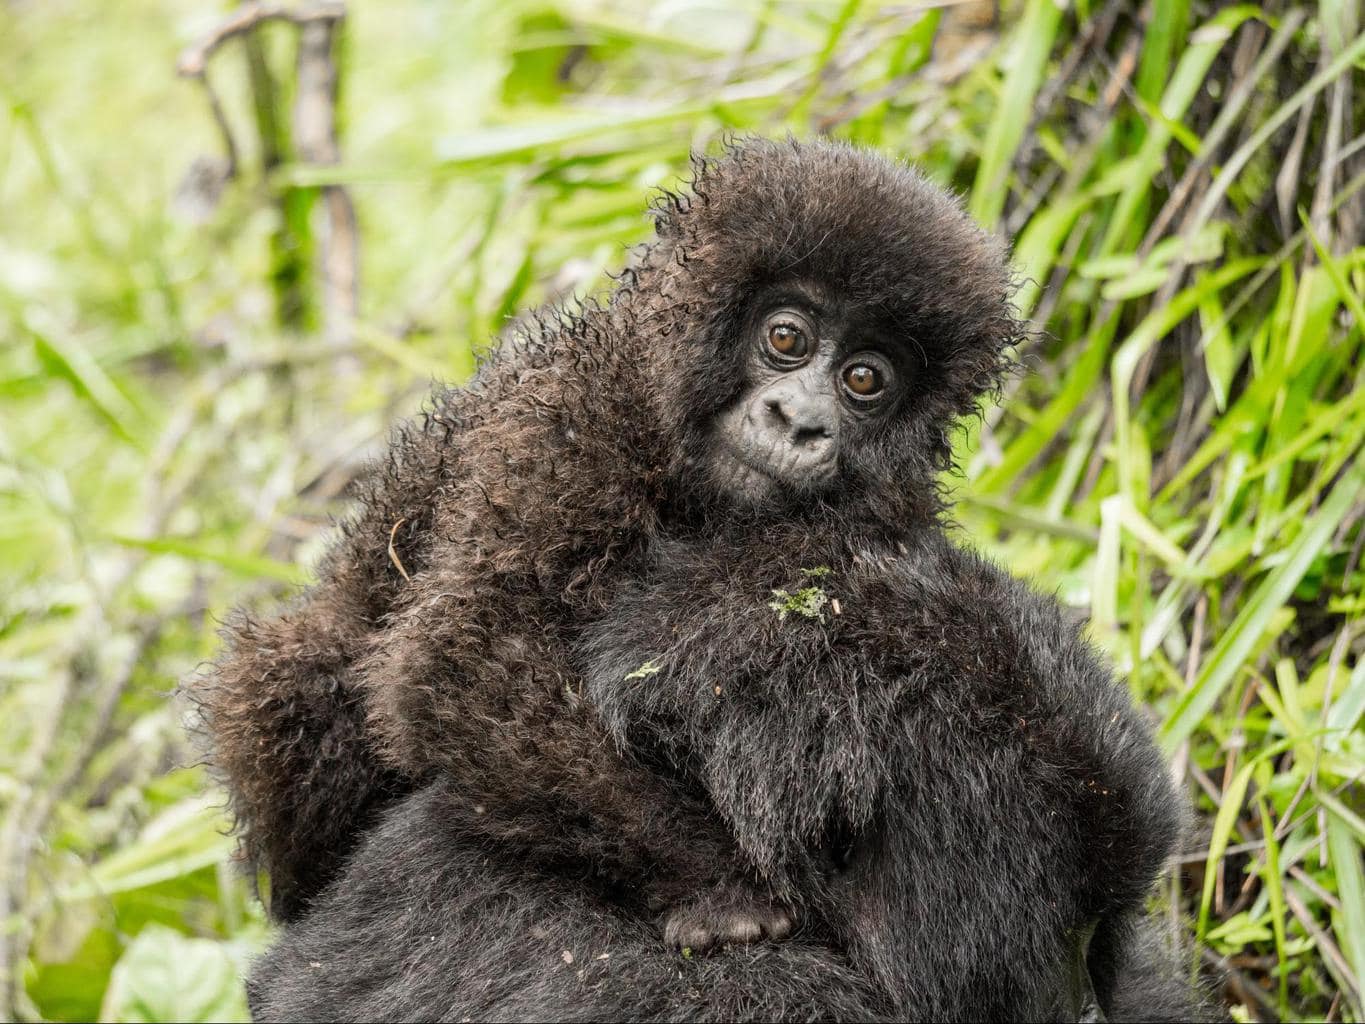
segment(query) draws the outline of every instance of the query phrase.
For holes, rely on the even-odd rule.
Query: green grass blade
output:
[[[1052,0],[1029,0],[1009,55],[1009,67],[1001,91],[1001,97],[990,125],[969,200],[969,210],[974,217],[988,228],[994,228],[1003,210],[1008,189],[1008,171],[1023,135],[1031,120],[1032,108],[1060,25],[1063,7]]]
[[[1117,459],[1120,488],[1130,492],[1133,475],[1134,452],[1132,435],[1130,388],[1138,363],[1146,352],[1201,306],[1208,297],[1253,271],[1260,265],[1260,261],[1252,257],[1233,261],[1198,279],[1195,284],[1182,290],[1167,304],[1153,310],[1120,346],[1114,357],[1111,370]],[[1146,507],[1148,495],[1128,494],[1138,508]]]
[[[1332,737],[1337,745],[1345,739],[1356,728],[1365,712],[1365,655],[1358,658],[1344,690],[1332,704],[1327,717],[1327,728],[1336,735]]]
[[[277,580],[292,585],[304,585],[310,581],[310,574],[298,566],[264,557],[217,549],[197,541],[172,538],[154,538],[146,539],[114,535],[108,539],[122,546],[144,550],[151,553],[174,555],[195,561],[218,565],[242,576]]]
[[[1200,722],[1210,711],[1255,647],[1274,614],[1285,604],[1312,563],[1325,549],[1342,520],[1358,503],[1365,488],[1365,459],[1357,458],[1343,474],[1325,501],[1286,550],[1286,557],[1263,580],[1216,646],[1193,685],[1183,694],[1174,712],[1159,730],[1160,742],[1168,754],[1192,734]]]
[[[138,427],[139,417],[135,409],[86,348],[74,338],[41,332],[28,322],[27,327],[42,365],[52,375],[66,381],[72,389],[118,436],[133,444],[140,444]]]
[[[1221,795],[1221,803],[1213,825],[1205,865],[1203,886],[1196,928],[1196,943],[1202,943],[1207,933],[1217,876],[1217,866],[1230,842],[1244,802],[1248,785],[1257,764],[1253,761],[1244,765],[1236,773]]]
[[[1286,908],[1280,864],[1280,848],[1274,834],[1274,823],[1266,800],[1262,797],[1257,801],[1262,825],[1262,835],[1266,844],[1266,861],[1262,871],[1262,877],[1269,899],[1275,943],[1277,964],[1279,1013],[1282,1020],[1289,1019],[1287,944],[1285,920]],[[1267,776],[1260,784],[1263,791],[1268,780],[1269,770],[1262,770],[1257,776]],[[1268,765],[1262,761],[1260,768],[1267,769]]]
[[[1354,832],[1336,812],[1331,812],[1327,821],[1327,838],[1328,854],[1335,873],[1338,897],[1341,904],[1340,912],[1333,915],[1341,931],[1345,953],[1352,969],[1355,991],[1352,995],[1358,1015],[1363,1010],[1361,986],[1365,976],[1365,872],[1362,868],[1362,845]]]

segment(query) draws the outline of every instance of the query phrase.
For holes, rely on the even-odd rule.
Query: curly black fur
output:
[[[977,229],[950,198],[908,169],[844,146],[754,142],[735,147],[720,161],[699,160],[690,196],[667,195],[655,205],[659,240],[643,249],[608,304],[533,316],[496,349],[467,388],[439,391],[425,420],[400,432],[320,571],[321,581],[292,611],[270,622],[241,619],[228,628],[224,655],[187,689],[240,823],[248,861],[270,873],[275,915],[288,920],[323,887],[377,808],[438,770],[468,780],[470,804],[489,810],[481,828],[523,834],[527,817],[548,816],[560,830],[552,845],[569,849],[576,836],[596,862],[638,870],[677,847],[668,833],[635,836],[639,797],[654,792],[656,779],[622,767],[592,714],[569,700],[581,685],[566,657],[572,631],[601,614],[614,587],[637,575],[655,538],[730,514],[690,471],[709,445],[707,423],[745,386],[740,336],[753,291],[776,279],[803,278],[883,317],[889,332],[914,348],[922,369],[908,411],[846,460],[843,491],[830,497],[835,507],[883,522],[929,522],[939,508],[934,474],[948,459],[947,430],[993,386],[1020,328],[1008,310],[1009,283],[1000,246]],[[717,863],[728,862],[726,836],[710,836]],[[699,808],[689,814],[699,837],[712,832]],[[388,556],[390,537],[408,580]]]
[[[426,421],[402,433],[303,603],[272,623],[238,622],[216,667],[189,688],[240,820],[249,859],[271,873],[278,917],[304,917],[256,973],[262,1012],[353,1016],[402,1005],[418,1016],[549,1015],[584,993],[567,982],[522,985],[534,966],[516,923],[544,915],[556,942],[607,933],[634,952],[594,1007],[615,1016],[1046,1016],[1060,1013],[1080,941],[1094,927],[1089,969],[1103,1004],[1119,1008],[1127,929],[1175,836],[1175,800],[1152,743],[1126,698],[1050,603],[943,540],[938,473],[949,463],[948,431],[995,386],[1019,335],[1002,248],[915,171],[842,145],[748,141],[698,165],[691,191],[656,204],[658,239],[640,251],[607,304],[534,316],[497,348],[466,389],[439,392]],[[794,279],[874,319],[905,348],[917,371],[896,413],[840,454],[838,486],[810,500],[735,508],[703,472],[712,423],[745,389],[744,330],[756,291]],[[807,944],[724,956],[689,969],[723,995],[695,995],[640,924],[651,911],[760,884],[807,921]],[[767,605],[773,590],[800,586],[812,568],[832,598],[822,621],[780,617]],[[323,891],[380,809],[431,780],[432,789],[403,803],[328,893]],[[434,968],[402,944],[429,932],[447,957],[440,979],[388,984]],[[481,849],[519,857],[517,870],[484,864]],[[834,981],[806,988],[781,972],[809,970]],[[299,963],[330,960],[340,972],[312,977]]]
[[[653,926],[569,879],[526,869],[495,849],[471,843],[447,812],[460,801],[443,784],[407,798],[369,838],[309,915],[289,927],[252,973],[248,992],[255,1018],[264,1021],[780,1021],[893,1021],[934,1019],[896,1006],[819,927],[809,924],[788,943],[729,948],[720,954],[687,958],[664,949]],[[1194,1005],[1187,983],[1151,921],[1138,920],[1107,960],[1117,976],[1110,1020],[1179,1021],[1210,1019],[1205,1008]],[[985,1005],[968,994],[946,1019],[986,1020]],[[1000,892],[988,884],[970,893],[971,902],[985,904]],[[981,966],[987,972],[1000,961],[992,949]],[[904,966],[907,976],[920,966],[917,958]],[[993,1019],[1036,1019],[1021,1014]]]
[[[448,813],[462,801],[446,784],[436,784],[408,799],[368,838],[339,880],[256,966],[248,986],[257,1020],[458,1020],[671,1021],[702,1020],[890,1020],[890,1004],[839,954],[807,937],[783,943],[734,948],[719,956],[685,958],[664,948],[653,925],[592,894],[574,880],[526,870],[495,849],[472,844]]]
[[[581,645],[590,699],[623,747],[689,770],[761,874],[831,930],[834,945],[910,1019],[1062,1019],[1072,952],[1093,925],[1088,968],[1101,1006],[1116,1014],[1119,962],[1129,954],[1125,937],[1178,834],[1178,800],[1143,719],[1055,604],[926,527],[900,531],[895,538],[845,522],[834,532],[775,525],[758,541],[745,529],[712,536],[705,545],[661,545],[649,573],[622,591],[611,613],[586,633]],[[775,615],[767,597],[814,578],[828,601],[815,618]],[[660,670],[647,678],[623,681],[645,656]]]

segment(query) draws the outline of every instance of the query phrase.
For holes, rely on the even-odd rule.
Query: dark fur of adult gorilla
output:
[[[1197,1007],[1140,938],[1141,904],[1176,836],[1177,799],[1140,716],[1054,604],[944,539],[938,475],[949,463],[948,431],[995,386],[1018,334],[1002,249],[913,171],[845,146],[749,141],[700,166],[690,194],[663,197],[656,241],[640,252],[607,304],[530,320],[491,355],[469,388],[441,393],[423,424],[401,433],[308,598],[274,622],[240,621],[217,668],[192,688],[254,862],[271,873],[277,916],[297,920],[253,976],[254,1006],[262,1017],[515,1017],[1073,1019],[1088,1015],[1189,1018]],[[783,937],[798,917],[799,939],[679,962],[653,924],[659,911],[674,947]],[[570,972],[545,973],[547,950]],[[401,797],[357,852],[353,844]]]
[[[731,947],[714,954],[685,958],[661,944],[654,924],[597,895],[577,880],[527,870],[496,849],[479,849],[446,814],[452,794],[435,784],[392,810],[309,914],[290,926],[254,970],[248,986],[255,1018],[264,1021],[856,1021],[1048,1019],[1040,1015],[989,1016],[986,1001],[968,997],[939,1017],[899,1007],[817,929],[807,926],[786,942]],[[1153,921],[1138,921],[1112,963],[1118,980],[1108,1002],[1110,1020],[1177,1021],[1204,1019]],[[1006,951],[960,950],[960,956],[983,955],[982,970],[992,970]],[[1005,893],[985,882],[970,898],[983,904]],[[922,964],[918,958],[903,966],[907,976]]]

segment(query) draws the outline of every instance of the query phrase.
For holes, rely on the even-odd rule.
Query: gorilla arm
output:
[[[381,760],[366,727],[366,712],[354,669],[399,593],[405,573],[422,569],[435,493],[456,466],[450,436],[462,429],[461,418],[471,399],[465,392],[441,390],[434,396],[432,411],[422,420],[396,431],[389,453],[360,479],[357,508],[343,525],[317,570],[318,580],[288,611],[267,620],[236,612],[224,628],[224,650],[206,671],[184,682],[181,693],[190,707],[191,723],[228,794],[249,866],[270,875],[270,913],[278,920],[292,920],[330,880],[360,833],[386,804],[409,790],[414,783]]]
[[[574,877],[593,877],[615,896],[650,912],[664,911],[666,941],[677,948],[785,937],[793,918],[758,880],[730,834],[697,789],[654,769],[612,741],[567,662],[567,650],[532,580],[470,564],[469,544],[444,542],[433,547],[429,572],[412,580],[410,597],[374,641],[357,670],[370,712],[370,727],[386,756],[407,774],[448,779],[450,796],[444,809],[456,829],[471,841],[494,842],[540,869]]]
[[[1159,757],[1132,704],[1050,602],[929,530],[882,547],[852,539],[821,548],[805,529],[777,529],[764,541],[742,538],[747,550],[727,550],[723,541],[663,553],[652,582],[622,596],[611,619],[585,645],[590,695],[622,741],[656,743],[697,777],[749,856],[770,879],[784,880],[903,1012],[915,1018],[1030,1019],[1079,1012],[1085,991],[1076,971],[1090,928],[1115,928],[1139,907],[1175,836],[1175,799]],[[808,580],[818,566],[824,617],[780,616],[763,600],[780,582]],[[1090,964],[1102,1000],[1113,992],[1115,955]],[[654,657],[661,670],[650,679],[621,684],[624,666]]]

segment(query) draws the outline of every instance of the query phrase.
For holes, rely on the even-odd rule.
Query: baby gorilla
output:
[[[663,912],[667,941],[691,948],[786,934],[799,911],[805,931],[893,1016],[1063,1018],[1120,1006],[1131,922],[1175,835],[1176,800],[1140,717],[1053,604],[944,540],[938,473],[950,464],[949,430],[996,386],[1022,325],[1011,315],[1004,252],[945,195],[909,169],[843,145],[748,141],[699,166],[690,195],[665,195],[657,210],[658,239],[640,251],[607,305],[534,317],[492,353],[468,388],[440,393],[424,423],[401,432],[309,595],[274,622],[239,621],[215,669],[191,686],[255,865],[270,871],[276,916],[298,920],[258,975],[257,1004],[304,1015],[364,1013],[380,977],[431,976],[430,952],[391,944],[395,914],[424,934],[433,892],[469,909],[460,876],[491,853],[525,880],[497,890],[543,893],[565,886],[618,922]],[[465,986],[457,954],[414,1013],[460,1017],[495,1011]],[[788,990],[775,984],[772,1001],[688,1003],[683,1016],[764,1016]],[[347,967],[334,986],[279,966],[328,958]],[[367,879],[392,876],[405,848],[415,851],[392,907]],[[382,810],[403,803],[326,889]],[[488,950],[527,949],[462,921]]]

